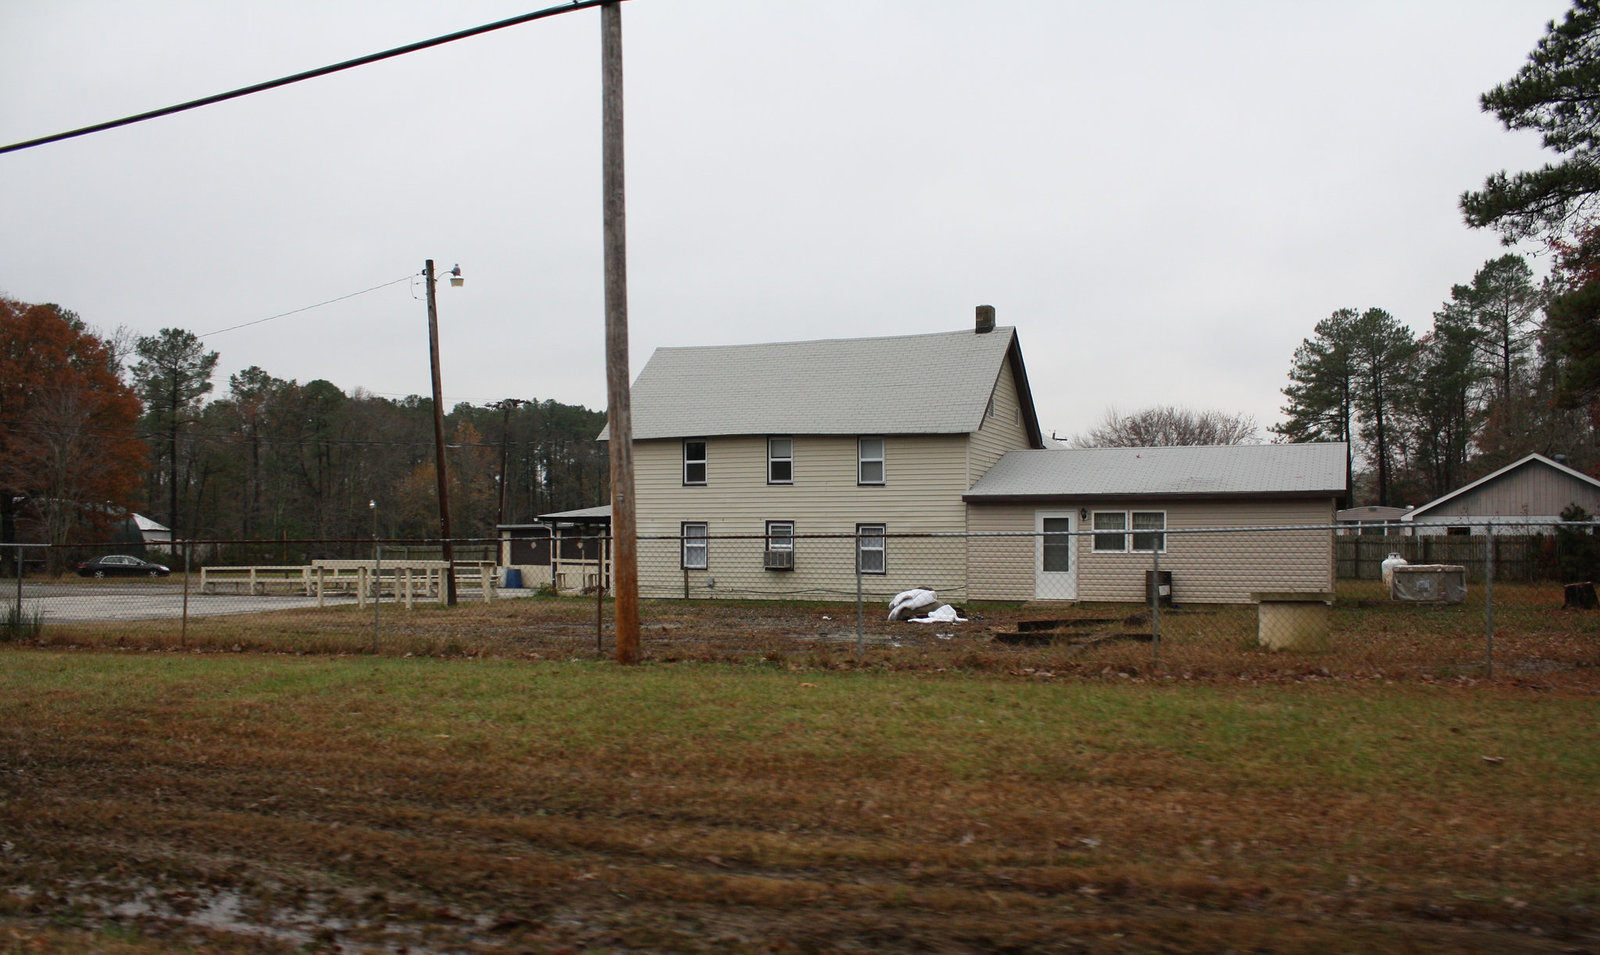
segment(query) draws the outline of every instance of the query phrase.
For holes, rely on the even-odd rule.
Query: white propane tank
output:
[[[1397,552],[1391,552],[1381,563],[1381,575],[1383,583],[1386,587],[1392,585],[1393,567],[1408,565],[1408,561]]]

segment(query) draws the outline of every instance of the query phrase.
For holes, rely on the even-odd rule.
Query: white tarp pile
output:
[[[961,617],[953,606],[944,604],[921,617],[913,618],[908,622],[917,623],[952,623],[967,622],[965,618]]]
[[[916,623],[943,623],[966,622],[953,607],[947,604],[939,605],[937,594],[932,590],[924,588],[915,588],[898,594],[890,601],[889,620],[905,620]],[[936,608],[919,617],[912,617],[911,614],[929,607]]]

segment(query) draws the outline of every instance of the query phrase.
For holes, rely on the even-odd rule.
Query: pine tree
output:
[[[1289,402],[1281,409],[1287,419],[1270,430],[1292,442],[1333,441],[1346,443],[1346,506],[1353,484],[1355,366],[1351,346],[1353,326],[1359,316],[1355,309],[1339,309],[1315,325],[1313,337],[1305,339],[1297,349],[1289,373],[1290,383],[1282,390]]]
[[[199,338],[190,331],[167,327],[154,335],[139,338],[134,349],[140,360],[131,370],[138,391],[145,404],[147,425],[166,438],[165,447],[158,453],[167,463],[168,523],[176,540],[179,533],[179,436],[198,413],[201,399],[213,389],[211,380],[219,355],[216,351],[206,352]]]
[[[1555,238],[1579,233],[1592,215],[1592,202],[1600,191],[1600,0],[1577,0],[1560,25],[1552,22],[1518,75],[1481,96],[1483,110],[1494,113],[1508,130],[1534,130],[1541,134],[1542,145],[1563,157],[1538,169],[1511,174],[1503,171],[1491,175],[1481,191],[1464,193],[1460,201],[1467,223],[1474,228],[1495,228],[1508,243],[1535,237]]]

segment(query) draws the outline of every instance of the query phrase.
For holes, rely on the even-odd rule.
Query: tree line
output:
[[[1566,456],[1570,465],[1592,473],[1600,466],[1595,432],[1600,419],[1600,223],[1594,210],[1600,191],[1600,0],[1576,0],[1562,21],[1550,24],[1517,75],[1481,96],[1481,105],[1510,131],[1533,130],[1558,158],[1533,171],[1492,173],[1481,190],[1464,192],[1459,203],[1468,226],[1496,230],[1507,245],[1541,240],[1552,257],[1551,274],[1539,283],[1524,258],[1512,253],[1487,261],[1467,284],[1456,285],[1433,317],[1433,328],[1419,337],[1383,308],[1339,309],[1320,322],[1295,353],[1285,389],[1284,421],[1272,429],[1287,440],[1348,440],[1353,452],[1346,465],[1356,504],[1421,504],[1532,452]]]
[[[1564,396],[1560,382],[1569,351],[1563,329],[1546,311],[1560,297],[1561,275],[1539,283],[1523,257],[1509,253],[1485,263],[1468,284],[1458,284],[1434,315],[1431,329],[1419,336],[1384,308],[1338,309],[1320,322],[1294,353],[1285,391],[1284,420],[1271,429],[1286,441],[1348,441],[1347,476],[1357,504],[1423,504],[1532,451],[1566,455],[1576,467],[1596,464],[1595,432],[1588,413]]]
[[[229,376],[222,391],[214,379],[219,355],[187,330],[168,328],[145,338],[94,333],[76,314],[56,306],[0,302],[0,540],[66,543],[107,541],[134,510],[169,526],[177,537],[232,540],[315,538],[433,538],[439,536],[432,401],[419,395],[393,400],[357,389],[348,393],[330,381],[281,379],[254,365]],[[596,436],[604,423],[604,413],[547,399],[498,403],[496,407],[459,403],[445,416],[447,475],[455,537],[493,537],[496,523],[529,523],[539,514],[594,505],[608,498],[606,460]],[[501,458],[506,492],[501,511]]]

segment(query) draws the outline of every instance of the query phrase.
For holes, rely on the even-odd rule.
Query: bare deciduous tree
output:
[[[1232,414],[1213,410],[1202,411],[1167,405],[1145,408],[1130,414],[1123,414],[1114,407],[1108,409],[1101,423],[1084,434],[1072,438],[1071,445],[1079,448],[1102,447],[1151,447],[1252,444],[1260,441],[1257,425],[1253,417],[1243,413]]]

